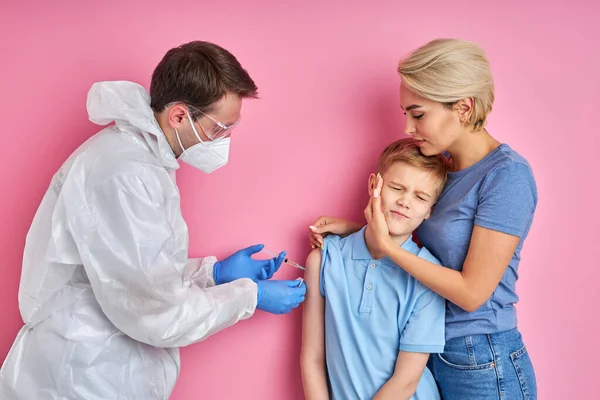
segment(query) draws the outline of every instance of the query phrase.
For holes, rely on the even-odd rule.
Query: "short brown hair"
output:
[[[165,55],[153,72],[150,90],[151,106],[154,111],[160,112],[171,103],[180,102],[191,106],[195,109],[204,112],[210,112],[213,105],[227,94],[234,94],[244,98],[257,98],[257,87],[247,72],[229,51],[213,43],[200,41],[194,41],[169,50]],[[194,119],[199,116],[193,115]]]
[[[416,140],[412,138],[405,138],[394,142],[387,146],[380,155],[378,165],[378,173],[383,174],[394,164],[398,162],[402,162],[414,167],[425,170],[432,173],[438,180],[438,188],[435,194],[436,198],[440,195],[446,182],[449,164],[448,160],[445,156],[440,154],[432,156],[426,156],[422,154]]]

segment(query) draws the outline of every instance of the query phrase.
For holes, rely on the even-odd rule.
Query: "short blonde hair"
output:
[[[380,155],[378,165],[378,172],[383,175],[394,163],[402,162],[413,167],[427,171],[433,174],[438,181],[437,189],[435,194],[435,198],[439,197],[446,182],[449,164],[447,159],[444,155],[440,154],[432,156],[426,156],[422,154],[416,140],[412,138],[405,138],[396,141],[387,146]]]
[[[483,50],[478,45],[468,41],[456,39],[436,39],[419,48],[399,63],[398,70],[404,84],[413,92],[427,99],[438,102],[451,107],[459,100],[467,98],[473,98],[473,110],[465,125],[476,131],[483,129],[486,123],[488,115],[491,111],[494,100],[494,85],[490,65]]]

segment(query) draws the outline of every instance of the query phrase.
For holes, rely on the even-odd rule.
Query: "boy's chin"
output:
[[[407,230],[406,227],[401,227],[403,228],[391,226],[388,223],[388,228],[390,236],[394,238],[405,236],[411,233],[413,232]]]
[[[386,220],[389,235],[394,239],[400,237],[405,236],[408,234],[412,233],[404,223],[397,221],[390,220]]]

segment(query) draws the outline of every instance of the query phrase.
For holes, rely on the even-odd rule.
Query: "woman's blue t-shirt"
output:
[[[476,311],[468,313],[448,300],[446,308],[446,340],[458,337],[477,334],[489,334],[508,330],[516,327],[517,323],[516,311],[514,305],[519,300],[515,290],[522,246],[531,226],[538,199],[536,184],[531,167],[525,159],[507,145],[502,144],[477,163],[461,171],[449,173],[447,182],[430,218],[417,229],[418,238],[444,266],[461,271],[467,254],[474,225],[520,237],[518,246],[499,285],[488,300]]]

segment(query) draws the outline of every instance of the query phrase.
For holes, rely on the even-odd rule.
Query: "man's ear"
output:
[[[180,129],[187,119],[186,115],[188,112],[187,108],[181,104],[175,104],[168,109],[163,111],[168,112],[168,122],[171,127],[176,129]]]

